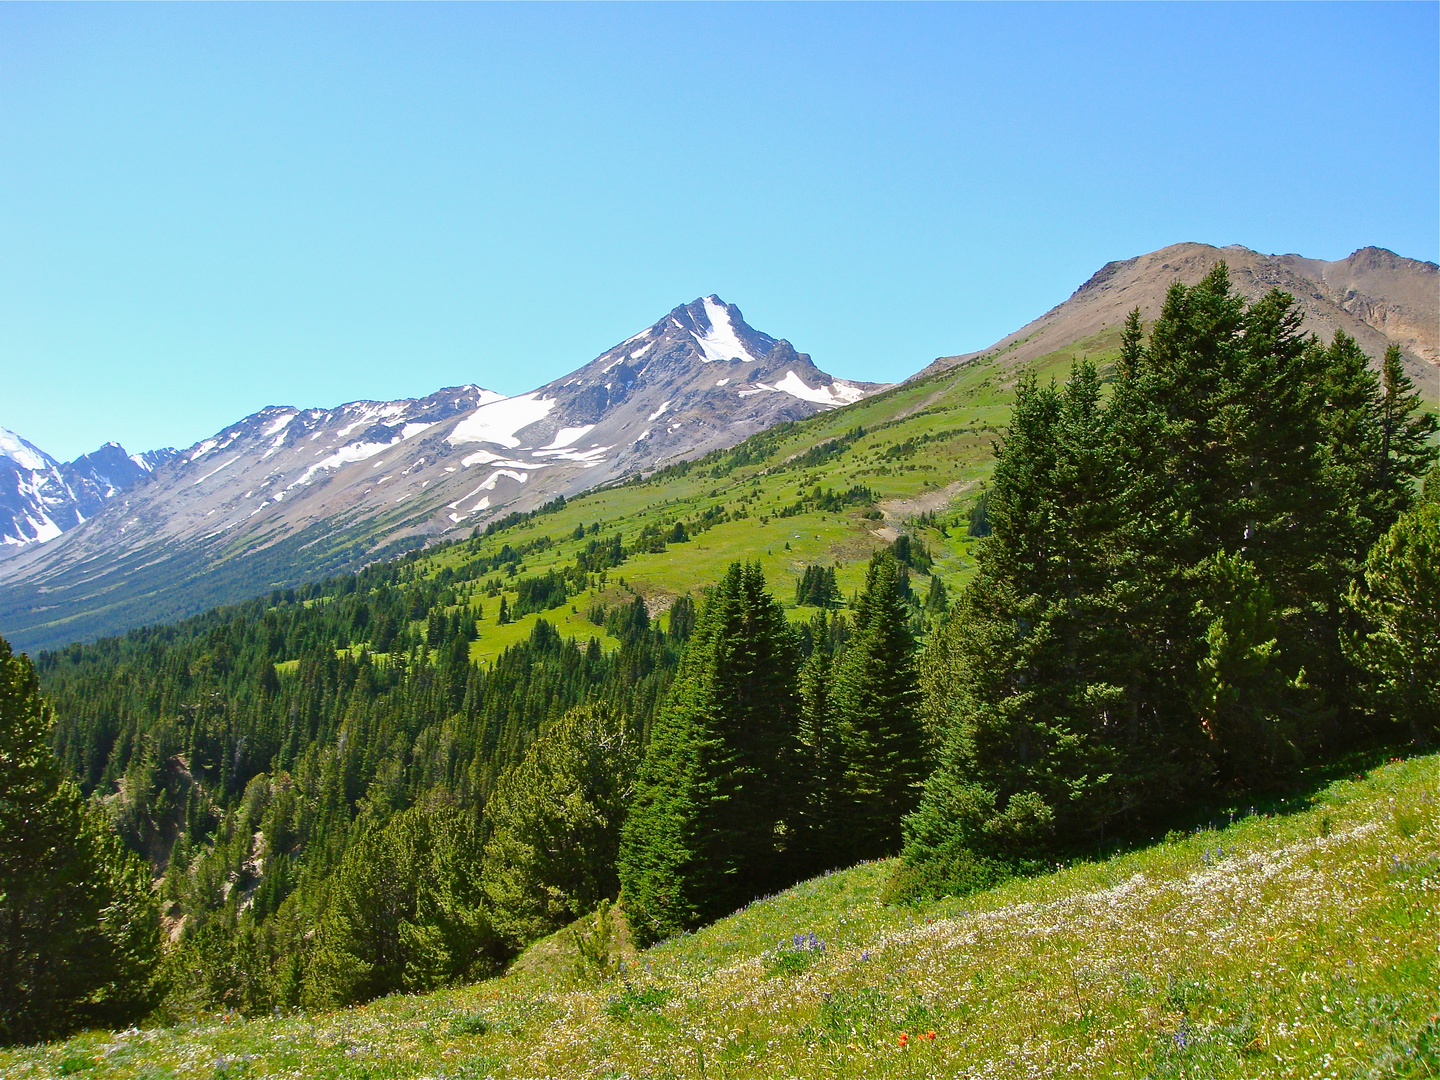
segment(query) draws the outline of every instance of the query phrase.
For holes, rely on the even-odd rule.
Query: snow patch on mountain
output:
[[[511,460],[502,455],[484,450],[478,450],[461,459],[460,464],[462,468],[468,468],[473,465],[486,465],[491,464],[519,468],[527,467],[526,463]]]
[[[482,405],[458,423],[446,439],[452,445],[476,442],[486,442],[510,448],[518,448],[522,441],[516,437],[518,432],[545,418],[556,406],[557,398],[540,398],[538,391],[509,398],[504,398]]]
[[[261,438],[267,438],[280,432],[296,419],[299,414],[296,412],[289,412],[278,417],[262,431]]]
[[[236,455],[219,466],[192,482],[192,486],[199,484],[215,475],[240,459],[240,455]]]
[[[0,427],[0,456],[8,457],[24,470],[35,472],[59,467],[57,462],[32,444],[8,429]]]
[[[702,335],[693,335],[702,352],[704,362],[721,362],[735,360],[756,362],[756,358],[750,354],[736,333],[727,308],[718,302],[718,298],[711,296],[703,298],[703,307],[711,328]]]
[[[392,443],[371,442],[354,444],[344,447],[322,460],[307,467],[298,479],[287,486],[287,490],[307,484],[318,471],[338,468],[343,465],[368,459],[389,449]]]
[[[864,389],[837,380],[828,386],[811,388],[792,370],[786,372],[785,376],[774,384],[774,389],[804,400],[824,405],[837,406],[854,402],[864,396]]]
[[[560,429],[553,440],[541,449],[542,451],[558,449],[571,446],[595,427],[594,423],[575,427],[568,427]]]
[[[612,448],[608,446],[595,446],[588,450],[580,450],[571,448],[536,450],[533,455],[552,458],[558,461],[566,461],[580,463],[586,468],[590,468],[600,464],[605,460],[605,454]]]

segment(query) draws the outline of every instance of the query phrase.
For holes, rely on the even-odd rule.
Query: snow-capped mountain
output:
[[[777,422],[858,401],[878,385],[834,380],[789,344],[748,327],[738,309],[711,295],[680,307],[571,374],[512,398],[472,385],[448,388],[423,398],[389,402],[357,401],[330,410],[271,406],[182,451],[155,471],[151,482],[122,493],[81,526],[0,565],[0,632],[29,644],[51,644],[183,614],[361,563],[388,551],[484,524],[496,517],[734,443]]]
[[[0,559],[55,538],[97,513],[106,501],[148,479],[156,467],[174,456],[173,449],[130,455],[118,443],[110,443],[69,463],[61,463],[12,431],[0,427]]]
[[[443,518],[453,523],[471,519],[482,521],[497,509],[526,509],[558,494],[569,494],[611,479],[730,445],[774,423],[851,403],[876,389],[878,384],[838,381],[815,367],[807,355],[746,325],[738,309],[712,295],[677,308],[651,327],[617,345],[575,372],[529,393],[485,404],[444,435],[446,445],[461,451],[460,468],[475,469],[477,482],[446,508]]]

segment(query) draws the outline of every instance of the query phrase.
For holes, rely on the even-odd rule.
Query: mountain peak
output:
[[[7,557],[55,538],[97,513],[106,501],[148,479],[154,468],[175,456],[173,450],[164,450],[129,456],[119,443],[107,442],[93,452],[63,464],[11,430],[0,427],[0,557]]]
[[[8,428],[0,427],[0,458],[8,459],[20,468],[27,471],[36,472],[58,467],[58,462],[43,451]]]

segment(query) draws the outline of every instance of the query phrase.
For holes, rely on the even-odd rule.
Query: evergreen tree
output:
[[[834,827],[845,804],[845,772],[846,750],[833,707],[833,643],[831,621],[823,610],[813,618],[807,628],[811,648],[800,668],[797,686],[799,701],[797,783],[805,795],[796,830],[797,861],[814,873],[839,867],[853,860],[853,855]]]
[[[835,575],[835,568],[816,565],[807,565],[796,585],[796,606],[815,606],[825,608],[835,607],[840,597]]]
[[[103,818],[86,807],[74,785],[61,781],[45,740],[50,718],[28,657],[14,657],[7,642],[0,638],[0,987],[0,1043],[27,1042],[59,1036],[82,1026],[121,1026],[141,1017],[153,1004],[151,977],[159,956],[159,923],[146,872],[139,860],[128,854]]]
[[[486,974],[493,968],[496,953],[480,886],[481,849],[478,826],[471,815],[449,806],[419,805],[397,815],[383,825],[362,819],[333,881],[317,931],[314,955],[305,973],[305,1000],[318,1006],[352,1003],[399,990],[426,990],[463,978]]]
[[[1425,411],[1418,392],[1404,369],[1402,355],[1398,346],[1391,345],[1383,357],[1381,367],[1381,399],[1379,411],[1381,446],[1381,464],[1377,487],[1390,501],[1391,519],[1411,507],[1413,496],[1413,483],[1436,461],[1437,451],[1431,440],[1440,428],[1440,421],[1433,412]]]
[[[1104,452],[1110,421],[1100,414],[1098,376],[1093,366],[1081,363],[1063,392],[1028,379],[1022,385],[991,489],[992,535],[981,544],[981,568],[951,619],[928,650],[923,677],[930,695],[923,712],[940,745],[940,762],[907,833],[907,861],[942,860],[969,881],[964,859],[938,838],[957,828],[984,850],[1012,856],[1046,842],[1057,821],[1072,835],[1093,830],[1112,804],[1117,761],[1109,741],[1125,708],[1122,680],[1130,649],[1107,542],[1117,515],[1113,456]],[[981,816],[962,824],[953,816],[961,810]]]
[[[935,615],[943,614],[947,610],[949,603],[948,594],[938,574],[932,574],[927,592],[924,609],[927,613]]]
[[[837,670],[834,697],[835,721],[844,749],[843,799],[828,825],[833,849],[846,848],[853,858],[876,858],[899,850],[902,818],[914,808],[928,764],[926,738],[917,712],[919,701],[913,637],[909,628],[909,613],[902,590],[899,564],[890,552],[879,552],[872,558],[853,618],[854,630]]]
[[[1102,406],[1095,373],[1079,364],[1063,393],[1023,380],[997,464],[979,573],[926,656],[927,723],[943,731],[941,762],[906,827],[905,890],[974,887],[1050,846],[1132,827],[1209,792],[1253,790],[1278,783],[1308,755],[1328,754],[1350,737],[1337,722],[1350,698],[1340,647],[1345,587],[1376,529],[1387,528],[1413,479],[1428,462],[1429,424],[1417,418],[1396,354],[1378,385],[1354,342],[1342,335],[1327,349],[1302,337],[1294,299],[1275,291],[1248,307],[1232,291],[1222,263],[1194,287],[1173,286],[1147,341],[1137,311],[1126,322],[1115,394]]]
[[[1278,666],[1278,619],[1272,596],[1253,565],[1240,556],[1221,553],[1203,563],[1196,573],[1206,584],[1197,612],[1206,623],[1205,648],[1198,662],[1198,677],[1190,698],[1200,726],[1212,744],[1211,753],[1223,782],[1242,788],[1262,788],[1270,776],[1287,773],[1298,753],[1286,703],[1295,687]]]
[[[1411,738],[1421,746],[1432,745],[1440,736],[1440,505],[1428,502],[1400,518],[1373,547],[1366,561],[1363,578],[1353,584],[1346,600],[1359,619],[1359,628],[1346,636],[1346,655],[1364,672],[1364,687],[1370,707],[1408,728]]]
[[[530,745],[522,762],[502,778],[484,811],[490,828],[481,875],[497,932],[509,947],[517,949],[565,925],[619,894],[615,867],[621,824],[633,791],[633,778],[639,755],[632,732],[605,706],[584,706],[569,712]]]
[[[792,879],[796,870],[784,863],[786,827],[794,824],[797,796],[792,780],[798,707],[795,690],[798,662],[797,645],[780,606],[767,590],[759,565],[735,563],[708,597],[667,699],[657,719],[622,836],[619,866],[623,903],[638,939],[651,942],[728,912]]]
[[[1440,504],[1440,465],[1430,467],[1430,471],[1424,477],[1420,502],[1424,504]]]

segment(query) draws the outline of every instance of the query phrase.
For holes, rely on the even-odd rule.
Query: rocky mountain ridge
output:
[[[1147,323],[1157,317],[1169,286],[1176,281],[1193,285],[1221,259],[1227,262],[1235,289],[1253,301],[1276,287],[1295,296],[1305,317],[1305,328],[1328,342],[1339,329],[1355,338],[1367,354],[1378,359],[1391,344],[1400,346],[1408,372],[1428,398],[1440,401],[1440,265],[1406,258],[1381,247],[1363,247],[1345,259],[1329,262],[1296,255],[1265,255],[1236,244],[1222,248],[1183,242],[1140,256],[1107,263],[1063,302],[985,350],[939,358],[913,377],[924,377],[983,356],[1002,358],[1007,364],[1023,364],[1119,327],[1130,309],[1138,306]]]
[[[878,385],[835,380],[788,343],[750,328],[738,309],[711,294],[681,307],[568,375],[511,398],[473,385],[447,388],[425,398],[390,402],[356,401],[331,410],[270,406],[177,454],[144,486],[126,491],[95,517],[0,564],[0,631],[12,635],[31,626],[73,623],[87,635],[195,610],[375,558],[602,484],[735,443],[773,424],[858,400]]]

